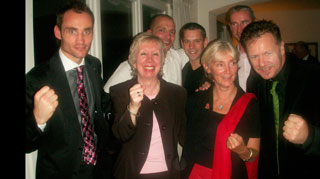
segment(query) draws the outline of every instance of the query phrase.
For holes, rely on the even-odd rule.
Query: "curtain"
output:
[[[175,49],[180,48],[179,31],[182,26],[186,23],[190,22],[191,21],[190,16],[190,10],[191,0],[173,0],[173,18],[175,22],[176,34],[175,38],[174,47]]]

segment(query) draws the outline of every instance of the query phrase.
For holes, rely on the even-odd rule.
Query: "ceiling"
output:
[[[316,9],[320,9],[320,0],[272,0],[270,1],[257,4],[250,6],[256,11],[270,11],[289,10],[301,10]]]
[[[252,8],[254,12],[276,11],[280,11],[285,10],[285,11],[296,10],[305,10],[320,9],[320,0],[268,0],[267,1],[258,3],[256,4],[252,3],[255,1],[250,1],[251,3],[245,5],[249,5]],[[217,15],[217,20],[223,23],[225,22],[225,17],[226,11],[224,11],[224,13]]]

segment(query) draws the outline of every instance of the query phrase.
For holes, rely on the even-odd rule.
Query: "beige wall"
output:
[[[320,17],[320,9],[302,10],[291,10],[281,11],[277,10],[273,11],[263,11],[255,10],[255,8],[253,5],[253,9],[257,18],[260,19],[272,20],[280,27],[283,40],[287,43],[294,43],[301,40],[308,42],[318,42],[318,57],[319,59],[320,47],[320,25],[319,21]]]

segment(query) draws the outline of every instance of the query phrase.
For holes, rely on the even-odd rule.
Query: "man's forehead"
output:
[[[173,27],[174,29],[175,27],[175,25],[173,20],[167,17],[163,16],[160,16],[156,18],[154,22],[153,28],[160,27],[158,26],[163,26],[167,24],[171,24]]]
[[[237,21],[241,20],[239,21],[249,20],[251,21],[252,19],[250,15],[250,12],[247,10],[243,10],[235,12],[230,15],[230,21]]]

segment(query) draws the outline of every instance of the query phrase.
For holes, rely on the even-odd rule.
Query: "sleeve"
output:
[[[104,86],[104,90],[106,93],[110,93],[109,92],[110,87],[120,83],[128,80],[132,78],[131,73],[131,68],[129,63],[127,59],[126,61],[122,62],[111,76],[108,80]]]
[[[25,122],[25,130],[26,134],[25,136],[26,144],[25,153],[29,153],[34,151],[38,149],[39,145],[40,139],[43,133],[42,131],[38,126],[35,119],[33,112],[33,99],[34,95],[40,88],[40,86],[36,85],[38,82],[31,77],[31,75],[27,75],[26,78],[26,98],[25,113],[26,117]]]
[[[260,119],[260,112],[258,102],[254,97],[249,103],[246,110],[243,115],[242,119],[240,120],[244,121],[243,126],[243,131],[248,137],[249,138],[260,138],[260,132],[261,128]]]
[[[310,125],[309,126],[309,135],[306,141],[302,146],[306,151],[307,156],[308,155],[315,156],[320,156],[320,128],[316,126]]]
[[[112,112],[114,116],[114,122],[112,126],[112,130],[115,137],[121,141],[124,142],[130,140],[133,135],[135,134],[135,130],[136,128],[134,124],[132,122],[129,111],[127,110],[127,106],[129,103],[129,99],[127,96],[128,94],[126,95],[118,91],[125,91],[123,90],[116,89],[112,87],[110,89],[110,93],[112,104]]]
[[[181,66],[181,68],[182,70],[185,65],[189,60],[189,59],[184,50],[185,49],[179,48],[181,49],[177,49],[176,51],[178,54],[180,58],[178,58],[180,66]]]

